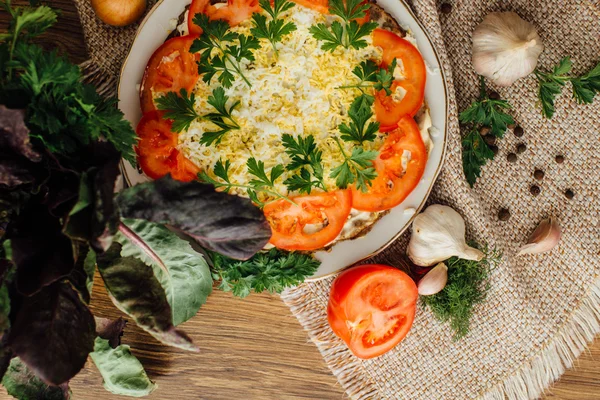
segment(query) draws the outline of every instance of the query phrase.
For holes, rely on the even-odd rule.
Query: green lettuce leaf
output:
[[[1,382],[6,389],[8,394],[19,400],[31,400],[35,399],[52,400],[67,400],[71,398],[71,394],[68,385],[50,386],[45,383],[38,377],[16,356],[11,361],[9,366]]]
[[[261,210],[255,206],[247,199],[215,191],[212,185],[195,182],[180,182],[173,180],[169,175],[157,180],[132,187],[121,192],[116,199],[122,217],[147,220],[155,223],[166,224],[195,239],[201,246],[232,258],[247,259],[265,246],[271,235],[271,230]]]
[[[114,394],[136,397],[143,397],[155,390],[156,386],[148,377],[142,365],[136,357],[131,354],[129,345],[120,345],[113,349],[110,345],[108,340],[97,337],[95,342],[94,351],[90,355],[93,361],[100,372],[104,380],[103,385],[107,390]]]
[[[121,257],[121,244],[115,243],[105,253],[97,254],[97,265],[106,287],[114,304],[133,319],[141,328],[145,330],[158,340],[166,344],[186,350],[193,351],[198,351],[197,347],[193,345],[191,339],[184,333],[175,329],[170,305],[167,300],[165,292],[160,283],[154,275],[153,269],[140,260],[134,257]]]
[[[123,219],[122,223],[126,226],[121,227],[116,239],[123,247],[120,254],[124,257],[136,257],[152,267],[156,276],[166,293],[168,301],[172,309],[173,323],[176,326],[192,318],[206,301],[207,297],[212,292],[212,277],[207,263],[201,255],[192,249],[191,245],[163,226],[142,220],[130,219]]]

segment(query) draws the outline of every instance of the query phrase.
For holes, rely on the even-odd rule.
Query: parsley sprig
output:
[[[220,128],[218,131],[210,131],[204,132],[199,142],[208,146],[214,143],[219,144],[226,133],[232,130],[240,129],[239,124],[233,119],[232,112],[240,103],[239,99],[227,108],[227,103],[229,99],[222,87],[217,87],[207,99],[207,103],[217,111],[206,115],[202,115],[197,112],[195,108],[196,99],[194,93],[189,94],[182,88],[179,95],[174,92],[169,92],[156,100],[157,106],[159,110],[167,111],[162,118],[172,120],[172,132],[180,132],[188,129],[193,122],[200,119],[208,120]]]
[[[338,47],[359,49],[367,46],[367,42],[363,38],[371,33],[379,25],[374,22],[367,22],[361,25],[355,19],[364,18],[370,5],[362,0],[329,0],[329,9],[332,14],[337,16],[341,19],[343,23],[336,21],[332,22],[330,27],[323,23],[312,26],[309,31],[317,40],[323,41],[321,48],[326,51],[333,51]]]
[[[360,147],[354,148],[349,156],[344,150],[337,136],[335,140],[345,161],[331,171],[330,177],[336,179],[336,184],[339,188],[344,189],[355,182],[357,183],[357,188],[362,191],[366,192],[372,181],[377,177],[377,173],[371,162],[377,157],[378,152],[370,150],[368,151]]]
[[[380,124],[372,121],[367,124],[373,115],[372,108],[374,98],[371,96],[363,94],[355,99],[351,105],[348,114],[351,120],[349,124],[341,123],[338,128],[342,134],[341,139],[345,141],[355,142],[361,144],[366,141],[372,141],[376,139]]]
[[[288,252],[274,248],[266,252],[258,253],[248,260],[242,261],[236,260],[211,252],[213,279],[220,281],[219,290],[230,291],[236,296],[245,297],[253,291],[259,293],[266,291],[273,293],[279,293],[285,288],[299,284],[316,272],[320,262],[310,255],[296,252]]]
[[[573,90],[573,96],[579,104],[587,104],[592,103],[595,96],[600,90],[600,63],[594,68],[586,74],[576,77],[569,75],[572,68],[572,62],[570,57],[565,57],[555,66],[551,72],[543,72],[537,69],[534,71],[539,84],[538,97],[542,107],[542,114],[547,118],[552,118],[555,112],[554,102],[557,96],[561,93],[563,88],[567,82],[571,82]]]
[[[352,88],[359,89],[364,94],[366,94],[365,89],[373,89],[376,91],[384,90],[388,96],[392,94],[391,87],[394,81],[393,73],[397,65],[396,59],[394,59],[387,69],[379,68],[376,63],[371,60],[364,61],[353,69],[352,73],[360,79],[359,83],[352,85],[346,85],[338,87],[338,89],[347,89]]]
[[[282,140],[286,153],[291,157],[291,161],[286,167],[287,171],[292,171],[300,169],[299,173],[290,177],[283,182],[290,191],[295,191],[304,192],[310,194],[313,188],[318,188],[327,191],[324,181],[322,161],[322,151],[318,149],[316,144],[312,135],[306,137],[298,136],[296,140],[292,135],[284,134]]]
[[[203,74],[203,81],[209,83],[215,75],[219,72],[218,80],[224,87],[228,88],[232,86],[236,74],[240,77],[250,86],[252,85],[242,72],[242,60],[255,61],[252,50],[260,49],[260,42],[256,37],[230,32],[228,22],[221,20],[211,20],[205,13],[197,13],[194,19],[194,23],[201,27],[203,31],[202,35],[194,41],[190,49],[191,53],[201,52],[201,58],[198,63],[198,73]]]
[[[491,134],[499,138],[503,137],[508,125],[514,123],[514,119],[508,114],[504,112],[512,107],[507,101],[498,99],[492,99],[488,96],[484,78],[480,76],[480,97],[468,108],[459,115],[459,120],[464,124],[470,124],[470,131],[462,140],[462,152],[463,170],[468,183],[472,188],[481,173],[481,167],[485,165],[487,161],[494,158],[494,153],[483,139],[479,131],[483,127],[489,128]]]
[[[235,188],[245,189],[250,199],[261,208],[268,204],[259,199],[258,193],[262,192],[276,199],[282,199],[296,205],[293,201],[286,196],[278,192],[275,188],[275,182],[284,172],[284,167],[279,164],[273,167],[268,175],[263,162],[252,157],[247,160],[246,168],[247,167],[248,172],[255,177],[246,185],[232,183],[229,175],[229,171],[231,164],[227,159],[224,164],[222,160],[217,161],[213,169],[214,175],[222,180],[214,179],[204,171],[199,173],[200,180],[210,184],[227,192]]]
[[[282,19],[279,18],[280,14],[294,7],[294,3],[286,0],[274,0],[274,4],[272,7],[269,0],[259,0],[260,5],[272,19],[267,24],[267,18],[265,15],[254,13],[252,19],[255,26],[250,30],[254,37],[268,40],[271,44],[276,55],[278,55],[278,51],[276,47],[276,43],[281,41],[285,35],[297,30],[297,26],[292,22],[286,22]]]

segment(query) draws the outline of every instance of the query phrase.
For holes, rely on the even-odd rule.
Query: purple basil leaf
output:
[[[29,168],[29,162],[22,158],[19,158],[0,152],[0,185],[4,185],[10,188],[32,182],[34,181],[34,177]]]
[[[73,269],[76,261],[71,240],[61,232],[60,221],[50,215],[44,206],[33,206],[22,211],[12,226],[10,235],[12,252],[12,260],[17,270],[17,287],[20,292],[26,295],[34,294],[44,287],[68,275]]]
[[[158,180],[138,185],[123,191],[117,196],[117,203],[122,217],[140,219],[168,225],[190,236],[204,247],[232,258],[247,259],[263,248],[270,238],[271,230],[261,210],[253,205],[250,200],[216,191],[211,185],[195,182],[184,183],[173,180],[169,175]]]
[[[166,344],[186,350],[199,351],[186,334],[175,329],[172,323],[172,315],[171,308],[167,300],[165,292],[160,283],[154,275],[152,268],[137,258],[120,256],[121,244],[115,243],[105,253],[97,255],[97,266],[113,303],[120,309],[131,317],[141,328],[145,330],[158,340]]]
[[[0,149],[10,150],[15,153],[21,155],[33,162],[39,162],[41,159],[41,155],[33,149],[30,142],[29,131],[24,121],[25,112],[22,110],[7,109],[4,105],[0,105]]]
[[[67,383],[59,386],[51,386],[46,384],[39,378],[18,358],[13,358],[2,380],[2,384],[10,395],[19,400],[41,399],[48,400],[67,400],[71,398],[71,394]]]
[[[25,297],[10,332],[8,344],[17,356],[39,377],[48,384],[59,385],[68,381],[82,369],[87,359],[88,354],[93,350],[94,342],[96,335],[94,318],[87,306],[82,302],[78,294],[68,282],[57,282],[30,297]]]
[[[123,335],[123,331],[127,323],[127,321],[121,317],[115,320],[111,320],[106,318],[100,318],[96,317],[96,327],[97,335],[101,338],[109,341],[110,347],[114,349],[121,344],[121,336]]]

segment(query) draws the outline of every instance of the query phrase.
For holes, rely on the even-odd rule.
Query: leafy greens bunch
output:
[[[459,118],[460,122],[469,125],[469,132],[462,138],[462,150],[463,170],[468,183],[472,187],[481,174],[481,169],[488,161],[493,159],[495,155],[493,151],[483,139],[480,133],[481,128],[489,128],[489,134],[497,138],[502,138],[507,129],[508,125],[514,124],[514,118],[505,112],[511,108],[509,103],[505,100],[497,99],[491,99],[487,93],[484,77],[480,77],[480,94],[478,99],[474,102],[464,111],[460,113]]]
[[[45,398],[60,399],[69,398],[68,381],[82,369],[89,355],[103,376],[105,387],[114,393],[139,397],[155,389],[139,362],[119,339],[125,325],[123,320],[110,321],[95,318],[89,309],[94,273],[98,271],[113,303],[136,323],[159,341],[185,350],[198,351],[190,338],[175,327],[194,316],[212,290],[213,280],[207,260],[190,246],[192,241],[219,257],[220,276],[232,283],[237,269],[251,288],[278,291],[314,272],[316,262],[308,256],[275,251],[255,263],[240,266],[235,259],[249,259],[269,241],[271,232],[262,212],[248,200],[215,191],[212,186],[198,182],[181,183],[167,177],[115,193],[121,157],[132,158],[135,134],[121,113],[113,107],[114,101],[102,99],[91,85],[82,84],[80,69],[55,52],[47,52],[30,41],[56,22],[56,13],[46,6],[13,8],[9,1],[0,1],[0,6],[13,16],[8,31],[0,35],[0,379],[10,394],[20,399]],[[251,271],[265,271],[266,279]],[[302,265],[299,270],[291,269],[292,264]],[[253,283],[254,276],[264,284]]]
[[[554,102],[557,96],[561,93],[563,88],[567,82],[571,82],[573,92],[573,96],[579,104],[587,104],[592,103],[596,94],[600,92],[600,63],[587,73],[581,76],[573,76],[569,75],[572,68],[572,62],[570,57],[564,57],[555,68],[550,72],[543,72],[537,69],[535,71],[535,75],[538,81],[539,85],[538,97],[542,107],[542,114],[547,118],[552,118],[555,111]]]

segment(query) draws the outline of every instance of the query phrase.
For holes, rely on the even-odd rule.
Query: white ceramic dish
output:
[[[337,243],[329,251],[316,251],[315,256],[323,263],[311,279],[321,279],[337,272],[384,249],[408,228],[414,217],[422,208],[430,192],[442,165],[445,152],[447,129],[447,92],[446,81],[436,52],[429,38],[406,4],[399,0],[378,0],[377,2],[399,22],[402,27],[411,31],[424,58],[427,65],[427,81],[425,93],[425,99],[430,109],[433,127],[430,131],[433,147],[421,182],[402,204],[396,207],[374,224],[371,230],[366,235]],[[173,28],[173,20],[177,19],[191,0],[161,0],[154,7],[141,24],[129,54],[122,68],[118,92],[119,98],[119,107],[131,123],[136,126],[141,118],[141,112],[139,104],[139,87],[145,67],[151,55],[165,40]],[[130,185],[149,180],[129,164],[124,162],[125,178]]]

